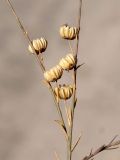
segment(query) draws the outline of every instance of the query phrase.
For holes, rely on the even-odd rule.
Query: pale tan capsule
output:
[[[61,78],[61,77],[63,73],[63,69],[58,65],[54,67],[44,73],[44,77],[48,82],[52,82],[56,81]]]
[[[71,54],[66,55],[66,57],[61,59],[59,63],[60,66],[65,70],[69,70],[73,69],[76,64],[77,60],[76,56],[74,56],[74,55],[70,53]]]
[[[72,96],[73,92],[73,86],[71,85],[63,85],[62,87],[60,84],[58,88],[57,86],[54,90],[56,97],[60,99],[66,100],[70,98]]]
[[[78,29],[75,27],[70,27],[67,25],[62,26],[60,28],[60,32],[59,30],[60,34],[60,35],[62,38],[72,40],[76,38],[78,34]]]
[[[45,51],[47,47],[47,40],[43,39],[45,38],[41,38],[39,39],[33,40],[32,43],[35,50],[37,54],[41,53]],[[28,49],[31,53],[35,53],[34,52],[30,45],[29,44]]]

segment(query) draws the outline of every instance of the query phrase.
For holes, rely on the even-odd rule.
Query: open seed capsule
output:
[[[73,69],[76,64],[77,60],[76,56],[72,54],[68,54],[67,56],[66,54],[66,57],[61,59],[59,63],[59,64],[62,68],[62,69],[66,70],[70,70]]]
[[[37,54],[41,53],[45,51],[47,47],[47,40],[43,38],[38,39],[34,40],[33,39],[32,43],[35,50]],[[34,53],[34,52],[31,46],[29,44],[28,50],[32,53]]]
[[[65,26],[61,26],[60,29],[60,36],[65,39],[72,40],[76,38],[78,34],[78,29],[75,27],[71,27],[67,25],[63,25]]]
[[[61,78],[61,77],[63,73],[63,69],[58,65],[54,67],[44,73],[44,77],[48,82],[52,82],[56,81]]]
[[[72,96],[73,92],[73,86],[71,85],[63,85],[62,87],[60,84],[58,88],[57,86],[54,90],[56,97],[60,99],[66,100],[70,98]]]

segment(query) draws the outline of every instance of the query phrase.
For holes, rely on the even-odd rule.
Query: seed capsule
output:
[[[45,38],[41,38],[39,39],[33,40],[32,43],[35,50],[37,54],[41,53],[45,51],[47,47],[47,40],[43,39]],[[34,53],[34,52],[30,45],[29,44],[28,50],[32,53]]]
[[[52,82],[56,81],[61,78],[61,77],[63,73],[63,69],[58,65],[54,67],[44,73],[44,77],[48,82]]]
[[[63,25],[65,26],[61,26],[60,29],[60,36],[65,39],[72,40],[76,38],[78,34],[78,29],[75,27],[71,27],[67,25]]]
[[[71,85],[63,85],[62,87],[60,84],[58,88],[57,86],[54,90],[54,92],[57,98],[65,100],[69,99],[72,95],[73,93],[73,86]]]
[[[66,55],[66,57],[61,59],[59,63],[59,64],[62,68],[62,69],[66,70],[70,70],[73,69],[76,64],[77,60],[76,56],[73,55],[73,54],[70,54]]]

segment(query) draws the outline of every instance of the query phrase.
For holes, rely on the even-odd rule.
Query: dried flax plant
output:
[[[70,50],[68,54],[63,58],[61,59],[57,65],[48,70],[46,70],[46,68],[44,64],[44,58],[42,53],[46,50],[48,44],[47,40],[42,37],[34,40],[31,40],[31,39],[27,32],[16,13],[16,12],[10,0],[6,0],[6,1],[10,8],[17,21],[17,22],[25,37],[29,44],[28,50],[36,57],[43,73],[44,79],[44,81],[46,85],[50,91],[53,97],[59,118],[59,120],[55,120],[62,129],[66,139],[67,149],[67,160],[71,160],[72,158],[72,154],[79,142],[81,138],[81,135],[78,139],[77,141],[73,146],[73,128],[74,114],[77,103],[77,98],[76,94],[77,84],[76,82],[77,78],[77,70],[84,64],[78,65],[77,60],[77,59],[79,43],[80,25],[81,18],[81,14],[82,0],[79,0],[78,18],[77,27],[70,27],[70,26],[66,24],[60,27],[59,33],[60,33],[61,38],[62,38],[68,41],[69,46]],[[106,145],[104,144],[94,151],[92,149],[89,154],[82,159],[83,160],[87,160],[91,159],[91,160],[98,154],[103,151],[108,150],[117,149],[120,144],[120,140],[116,140],[116,136]],[[71,84],[59,84],[59,79],[61,78],[65,71],[67,71],[69,75],[70,74],[72,73],[72,79],[73,83]],[[64,116],[61,110],[60,101],[64,101],[65,107],[65,113],[66,117],[62,117]],[[75,49],[72,48],[71,41],[75,41],[76,46]],[[71,106],[68,106],[67,100],[71,98]],[[55,156],[57,160],[61,160],[60,159],[56,152],[55,151]],[[65,122],[65,118],[68,120]]]

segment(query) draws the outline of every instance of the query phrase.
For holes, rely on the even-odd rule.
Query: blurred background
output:
[[[64,137],[59,127],[55,124],[54,120],[58,118],[56,110],[52,98],[43,82],[43,77],[40,69],[35,57],[28,52],[28,45],[12,14],[5,1],[1,1],[0,8],[0,84],[0,160],[24,160],[55,159],[54,152],[55,150],[60,156],[61,160],[66,159],[66,146]],[[116,134],[120,135],[120,0],[83,0],[81,26],[79,50],[79,63],[86,63],[78,70],[78,103],[75,114],[74,129],[74,142],[82,131],[83,136],[79,145],[76,149],[73,155],[73,159],[79,160],[87,154],[89,153],[91,148],[95,149],[97,147],[105,143],[108,143]],[[23,23],[31,37],[33,39],[43,36],[48,40],[48,48],[44,54],[45,62],[48,69],[58,63],[59,59],[69,52],[68,43],[60,38],[59,33],[59,26],[67,22],[70,25],[76,25],[79,0],[25,0],[12,0],[15,8]],[[104,152],[97,156],[95,160],[120,160],[120,149],[117,150]],[[69,81],[69,78],[64,78],[65,81]]]

